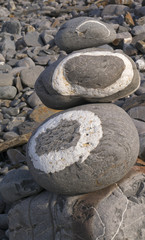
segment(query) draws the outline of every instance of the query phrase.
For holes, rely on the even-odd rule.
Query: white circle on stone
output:
[[[52,85],[55,90],[60,94],[66,96],[70,95],[71,96],[78,96],[80,95],[86,97],[95,97],[100,98],[112,95],[126,88],[132,81],[134,74],[133,68],[131,63],[129,59],[127,57],[120,53],[112,53],[108,51],[92,51],[94,52],[77,53],[73,53],[71,54],[59,63],[54,72],[52,79]],[[110,56],[117,57],[123,60],[125,67],[124,71],[122,73],[120,78],[116,80],[116,82],[107,87],[103,89],[91,88],[85,88],[76,84],[70,84],[65,77],[64,74],[65,65],[67,61],[75,57],[83,56],[87,56]]]
[[[100,118],[92,112],[90,111],[76,110],[66,112],[55,117],[49,120],[39,127],[36,133],[32,137],[29,143],[28,152],[32,162],[35,168],[40,170],[46,173],[53,173],[58,172],[78,161],[81,160],[81,163],[85,161],[89,155],[92,150],[96,148],[100,141],[103,135],[103,132]],[[71,147],[70,148],[57,151],[51,151],[47,154],[45,153],[39,157],[36,151],[36,143],[37,145],[36,139],[40,134],[45,133],[47,129],[53,129],[57,127],[62,120],[64,121],[66,120],[71,121],[76,120],[80,124],[79,131],[80,137],[76,145]],[[55,138],[54,143],[55,145]],[[60,148],[61,149],[61,145]]]
[[[77,31],[79,34],[79,30],[83,25],[87,25],[89,23],[93,23],[97,24],[96,29],[98,26],[98,24],[105,28],[106,29],[108,33],[107,36],[105,36],[106,39],[109,35],[110,37],[110,30],[102,23],[98,21],[94,20],[87,20],[85,21],[79,25],[76,29],[76,33]]]

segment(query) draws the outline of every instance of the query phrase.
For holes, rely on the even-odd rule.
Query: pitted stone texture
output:
[[[40,75],[35,84],[36,93],[37,93],[43,103],[48,107],[59,109],[64,109],[78,105],[88,102],[110,102],[129,95],[133,93],[139,86],[140,82],[140,78],[139,73],[134,62],[126,55],[121,51],[112,51],[101,49],[92,48],[90,49],[86,49],[74,52],[61,59],[60,59],[53,64],[46,68],[44,72]]]
[[[11,240],[18,240],[22,238],[29,240],[44,240],[48,239],[55,240],[69,240],[112,240],[144,240],[145,224],[145,210],[144,189],[145,177],[143,172],[136,172],[132,170],[123,180],[118,183],[99,191],[79,196],[67,197],[50,193],[45,191],[36,196],[30,197],[16,204],[9,212],[9,235]]]
[[[116,33],[112,27],[108,24],[97,20],[95,18],[87,17],[79,17],[70,20],[63,24],[57,33],[55,37],[55,42],[60,48],[61,49],[66,51],[67,52],[72,52],[72,51],[81,49],[85,48],[96,47],[107,43],[111,43],[116,37]]]
[[[69,121],[65,120],[67,121],[61,121],[59,125],[55,128],[51,129],[47,129],[45,133],[40,133],[37,138],[36,141],[36,152],[38,156],[42,156],[41,155],[46,153],[47,154],[52,151],[59,151],[61,146],[61,148],[62,150],[70,148],[72,146],[74,146],[75,147],[80,137],[79,130],[80,124],[76,121]],[[55,139],[55,145],[54,142],[54,137]],[[63,138],[63,143],[62,141]],[[49,139],[48,137],[49,135]]]
[[[137,158],[139,150],[139,139],[137,131],[131,119],[125,111],[113,104],[89,104],[67,110],[54,115],[47,119],[34,133],[30,139],[28,144],[27,153],[28,166],[33,176],[38,183],[47,190],[59,193],[72,195],[77,194],[91,192],[105,187],[119,180],[128,172],[135,162]],[[63,131],[68,123],[70,124],[69,130],[72,134],[72,137],[67,141],[70,141],[70,145],[66,141],[66,137]],[[77,132],[80,136],[76,138],[76,132],[73,120],[78,121],[80,126],[75,122],[77,128]],[[48,141],[45,141],[46,137],[46,133]],[[65,149],[64,143],[66,143],[66,148]],[[55,133],[51,134],[55,129]],[[49,149],[53,146],[52,150]],[[61,132],[63,133],[61,138]]]

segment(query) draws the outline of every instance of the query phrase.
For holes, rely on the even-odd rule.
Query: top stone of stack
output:
[[[106,23],[97,20],[97,19],[89,17],[78,17],[80,18],[75,18],[68,21],[60,27],[60,28],[55,37],[55,42],[57,46],[61,49],[66,51],[67,52],[73,52],[71,51],[77,50],[94,47],[113,42],[116,38],[116,33],[112,26]]]

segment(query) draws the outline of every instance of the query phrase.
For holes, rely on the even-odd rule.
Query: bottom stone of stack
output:
[[[9,211],[9,239],[12,240],[47,240],[45,239],[54,240],[121,240],[125,239],[130,240],[145,240],[145,189],[144,185],[145,179],[145,171],[144,167],[139,167],[136,165],[122,180],[104,189],[92,193],[74,196],[73,197],[54,194],[47,191],[43,191],[38,195],[34,195],[19,202]]]

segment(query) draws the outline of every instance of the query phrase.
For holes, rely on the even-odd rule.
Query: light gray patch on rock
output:
[[[76,84],[84,87],[91,88],[104,88],[109,86],[115,82],[116,82],[116,80],[120,78],[122,73],[125,68],[125,65],[122,59],[119,58],[114,56],[89,56],[85,55],[87,56],[82,56],[76,57],[69,59],[65,65],[65,74],[68,81],[72,84]]]
[[[36,153],[40,156],[44,154],[47,154],[52,151],[58,151],[70,148],[71,147],[76,145],[79,140],[80,136],[79,130],[80,124],[79,125],[78,121],[70,121],[64,120],[66,121],[61,121],[58,125],[58,126],[52,129],[47,129],[47,131],[45,133],[41,133],[36,139]]]

